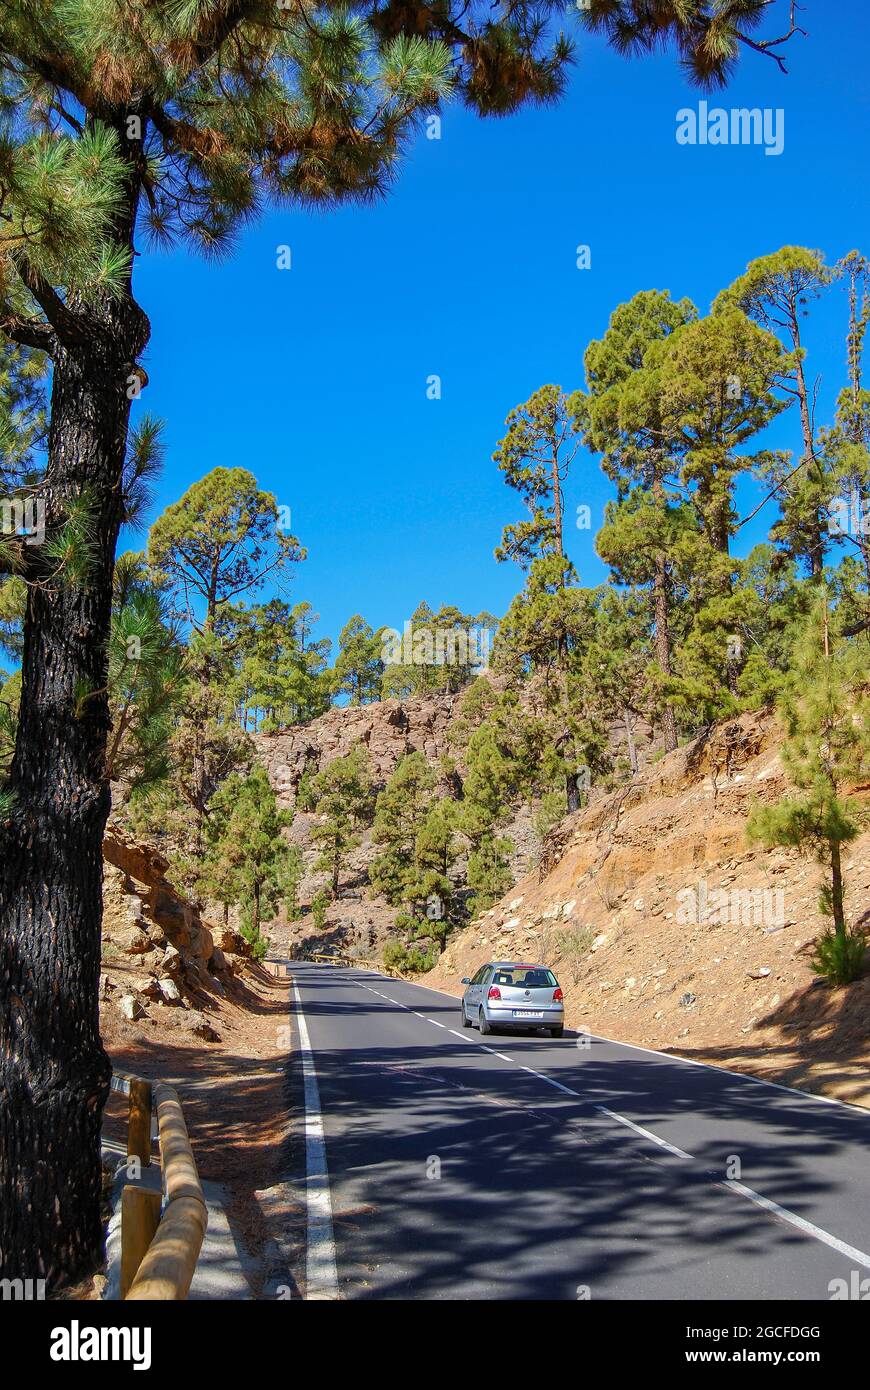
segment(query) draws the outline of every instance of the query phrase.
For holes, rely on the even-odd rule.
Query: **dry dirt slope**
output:
[[[808,965],[813,941],[825,925],[817,910],[819,867],[791,851],[766,852],[747,843],[744,826],[753,801],[778,799],[785,785],[777,753],[779,734],[775,721],[747,715],[716,727],[710,735],[666,757],[629,789],[604,797],[562,825],[549,873],[524,877],[501,903],[454,937],[427,982],[459,994],[460,979],[491,958],[547,958],[555,963],[566,995],[569,1026],[765,1076],[858,1103],[870,1104],[870,974],[847,989],[832,989],[818,981]],[[850,845],[846,860],[849,919],[870,921],[870,833]],[[695,913],[688,888],[715,908],[718,890],[730,894],[723,920],[684,921]],[[591,944],[575,965],[570,958],[569,940],[579,929]],[[761,921],[763,899],[730,899],[737,890],[772,892]]]

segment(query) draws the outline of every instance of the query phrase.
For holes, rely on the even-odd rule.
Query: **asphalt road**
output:
[[[870,1296],[870,1115],[712,1068],[694,1065],[606,1040],[501,1034],[484,1038],[460,1025],[458,1001],[440,992],[363,971],[293,963],[295,1005],[294,1074],[306,1116],[298,1163],[308,1174],[308,1297],[450,1299],[590,1299],[827,1300],[848,1286]]]

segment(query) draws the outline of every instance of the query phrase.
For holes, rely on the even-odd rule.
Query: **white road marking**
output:
[[[820,1227],[733,1179],[725,1179],[721,1185],[750,1201],[772,1215],[791,1225],[805,1234],[832,1248],[847,1259],[870,1269],[870,1255],[851,1246]],[[595,1109],[675,1156],[689,1162],[699,1162],[695,1157],[625,1117],[601,1105],[596,1105]],[[684,1062],[689,1065],[701,1066],[714,1071],[725,1071],[707,1064],[631,1044],[619,1043],[614,1040],[599,1038],[614,1045],[660,1056],[670,1061]],[[741,1073],[725,1072],[739,1079],[747,1079],[814,1100],[821,1100],[833,1104],[846,1104],[832,1099],[815,1096]],[[522,1069],[560,1090],[581,1099],[580,1093],[571,1090],[552,1078],[520,1063]],[[500,1053],[480,1042],[479,1046],[484,1050],[516,1066],[515,1059]],[[403,1008],[421,1018],[442,1028],[447,1026],[400,1003]],[[469,1042],[477,1041],[453,1030],[447,1030]],[[305,1028],[304,1019],[299,1012],[300,1036]],[[311,1207],[309,1202],[309,1265],[310,1255]],[[298,989],[294,985],[297,1001],[299,1005]],[[308,1107],[306,1078],[306,1112]],[[851,1109],[863,1109],[859,1107],[846,1105]],[[334,1247],[333,1243],[333,1271],[334,1267]],[[306,1145],[307,1141],[307,1122],[306,1118]],[[322,1123],[320,1133],[322,1146]],[[429,990],[443,994],[447,992]],[[330,1232],[331,1228],[331,1210],[330,1206]],[[307,1028],[304,1036],[307,1042]],[[303,1065],[306,1056],[303,1051]],[[314,1085],[316,1095],[316,1075]],[[328,1181],[327,1177],[327,1201],[328,1197]],[[323,1163],[325,1171],[325,1152]]]
[[[757,1205],[835,1250],[849,1260],[870,1269],[870,1256],[840,1240],[823,1229],[733,1179],[726,1179],[724,1185]]]
[[[641,1126],[601,1105],[594,1107],[600,1112],[619,1122],[674,1155],[683,1159],[694,1161],[693,1156],[673,1145]]]
[[[306,1160],[307,1246],[306,1265],[306,1298],[314,1301],[339,1298],[330,1188],[318,1084],[312,1048],[298,988],[294,982],[294,994],[303,1075],[305,1114],[304,1125]]]
[[[579,1093],[576,1092],[556,1081],[552,1078],[525,1065],[521,1065],[521,1069],[542,1080],[548,1084],[568,1094],[579,1098]]]
[[[695,1059],[639,1045],[612,1039],[599,1035],[590,1035],[594,1041],[605,1042],[615,1046],[659,1057],[670,1062],[709,1070],[718,1074],[753,1083],[759,1086],[769,1087],[809,1101],[832,1106],[839,1106],[867,1117],[867,1108],[837,1098],[811,1093],[796,1087],[787,1086],[749,1073],[742,1073]]]

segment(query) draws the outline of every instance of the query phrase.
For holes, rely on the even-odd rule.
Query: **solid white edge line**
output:
[[[830,1247],[848,1259],[870,1270],[870,1256],[840,1240],[823,1229],[733,1179],[725,1179],[724,1185],[763,1209]]]
[[[791,1096],[797,1096],[809,1101],[830,1106],[838,1106],[866,1117],[870,1116],[870,1109],[835,1097],[824,1096],[762,1078],[748,1072],[742,1073],[702,1061],[624,1041],[608,1038],[602,1035],[588,1034],[593,1040],[663,1058],[668,1061],[709,1070],[717,1074],[726,1076],[779,1090]]]
[[[294,982],[296,1016],[303,1073],[305,1115],[304,1126],[306,1167],[307,1242],[306,1259],[306,1300],[339,1299],[330,1187],[318,1083],[311,1044],[298,987]]]

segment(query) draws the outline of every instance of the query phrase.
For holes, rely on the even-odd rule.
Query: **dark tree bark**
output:
[[[664,674],[671,674],[671,651],[667,589],[666,556],[661,553],[656,556],[656,565],[654,581],[654,610],[656,659]],[[677,736],[674,712],[670,705],[664,705],[661,717],[664,746],[666,753],[675,750],[677,746]]]
[[[78,331],[70,321],[55,324],[54,366],[47,470],[44,485],[49,532],[61,523],[70,500],[86,496],[93,520],[93,557],[81,586],[64,575],[29,585],[25,624],[20,717],[9,785],[14,808],[0,835],[0,1276],[45,1278],[49,1292],[90,1273],[102,1258],[100,1129],[111,1069],[98,1032],[98,995],[102,901],[102,839],[111,801],[105,761],[111,719],[106,688],[115,544],[123,514],[122,479],[130,405],[127,383],[148,338],[148,321],[130,295],[81,308]],[[132,239],[132,211],[118,237]]]
[[[843,938],[846,934],[846,923],[844,905],[844,887],[842,870],[840,845],[838,841],[830,840],[829,845],[831,869],[831,891],[832,911],[835,933]]]

